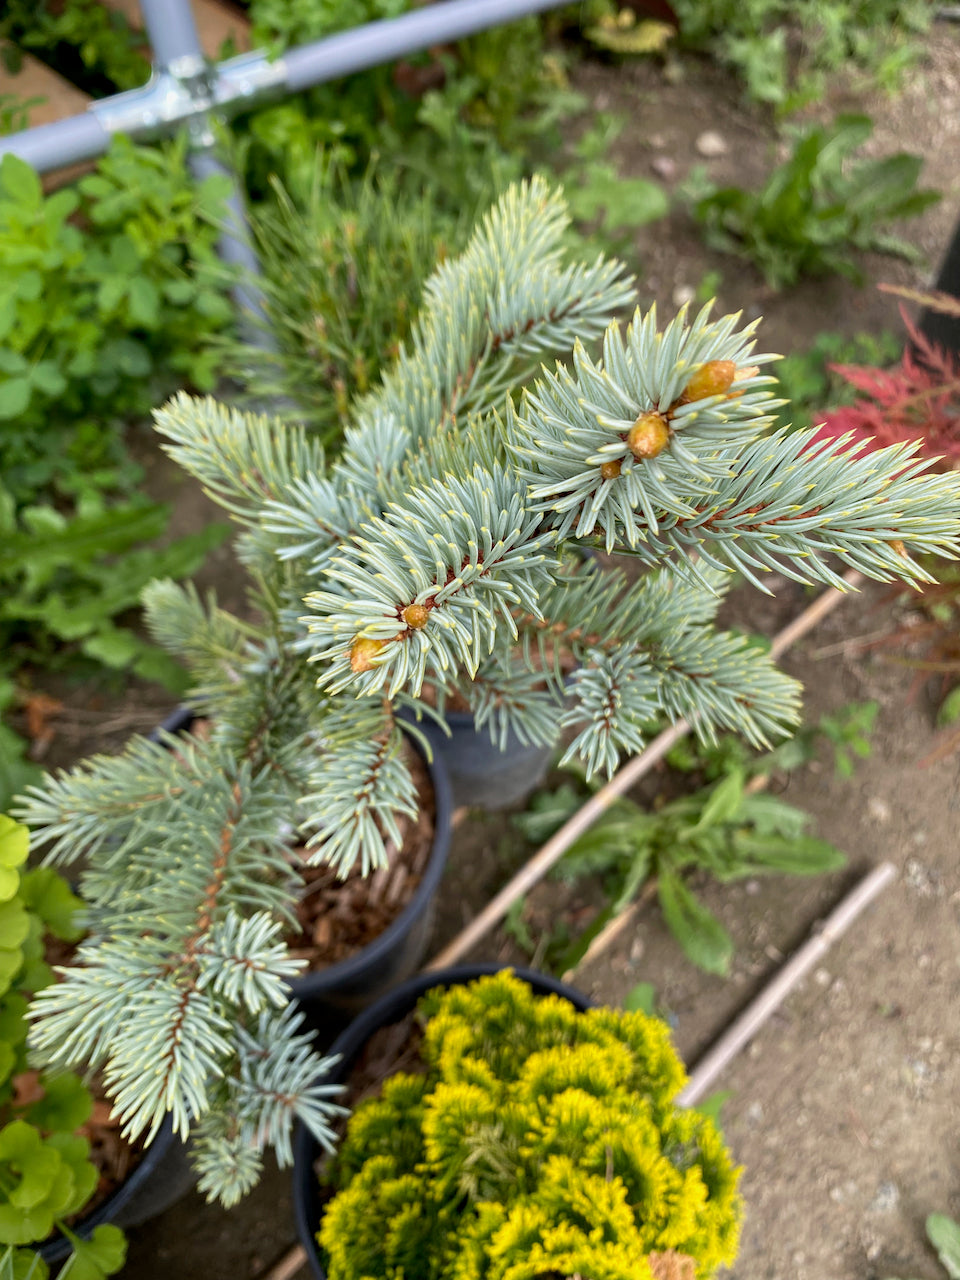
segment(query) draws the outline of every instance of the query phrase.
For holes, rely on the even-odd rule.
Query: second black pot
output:
[[[505,749],[501,751],[491,738],[486,726],[478,728],[470,712],[449,712],[444,716],[452,732],[449,737],[432,721],[426,719],[416,727],[429,741],[435,759],[442,761],[450,778],[454,805],[499,809],[518,803],[543,781],[549,767],[554,747],[524,744],[512,730],[508,733]]]

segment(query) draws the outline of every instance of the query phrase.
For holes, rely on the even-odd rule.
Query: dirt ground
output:
[[[826,757],[791,775],[788,799],[812,814],[817,832],[848,852],[848,869],[812,882],[775,878],[698,888],[738,943],[734,970],[728,981],[706,976],[687,963],[651,908],[635,930],[576,976],[580,987],[614,1004],[639,980],[651,981],[685,1059],[691,1064],[866,869],[888,859],[899,876],[724,1074],[718,1086],[732,1093],[723,1111],[724,1130],[744,1173],[747,1214],[736,1280],[934,1280],[943,1273],[925,1243],[923,1220],[931,1210],[960,1214],[960,890],[956,840],[960,814],[960,755],[923,770],[917,765],[931,741],[932,709],[926,694],[909,701],[910,672],[855,642],[895,622],[881,591],[872,589],[846,602],[789,654],[784,665],[807,684],[807,719],[873,697],[881,706],[873,753],[850,782],[837,779]],[[681,79],[667,80],[654,64],[584,67],[575,78],[597,109],[624,112],[631,121],[614,149],[624,172],[681,181],[694,163],[705,163],[712,176],[747,186],[762,178],[775,134],[771,121],[742,105],[736,87],[714,67],[691,60]],[[760,337],[764,350],[803,351],[821,330],[898,329],[895,304],[872,289],[829,278],[774,296],[748,265],[705,251],[685,216],[679,213],[637,235],[641,303],[656,297],[665,316],[711,270],[721,270],[720,306],[766,316]],[[945,194],[907,233],[928,255],[927,267],[874,258],[865,264],[871,279],[927,284],[960,211],[960,28],[942,24],[929,39],[929,58],[899,100],[854,98],[838,88],[817,109],[825,118],[842,109],[864,106],[877,122],[872,149],[922,151],[927,160],[923,181]],[[288,1175],[271,1168],[257,1192],[231,1214],[191,1197],[132,1235],[125,1276],[154,1280],[171,1275],[226,1280],[259,1276],[294,1239]],[[525,854],[505,815],[476,814],[458,830],[439,915],[436,942],[444,941],[480,908]],[[772,633],[810,598],[789,585],[772,601],[743,590],[726,607],[739,624]],[[182,532],[210,517],[202,501],[186,485],[169,486],[169,470],[154,459],[149,485],[177,502]],[[120,715],[155,721],[162,704],[136,692]],[[705,130],[718,131],[727,149],[705,161],[695,145]],[[509,939],[494,935],[476,955],[518,959]],[[102,741],[112,750],[134,726],[119,723]],[[57,747],[58,760],[90,748],[89,738]],[[229,560],[219,556],[206,577],[230,580]],[[549,885],[531,905],[549,903]]]

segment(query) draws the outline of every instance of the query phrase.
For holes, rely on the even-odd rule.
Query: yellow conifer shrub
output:
[[[418,1004],[425,1074],[397,1074],[386,1081],[379,1096],[360,1103],[349,1123],[333,1176],[339,1189],[327,1207],[318,1237],[330,1280],[538,1280],[539,1276],[581,1276],[596,1280],[658,1280],[665,1258],[681,1258],[688,1274],[702,1280],[735,1259],[741,1213],[736,1169],[711,1118],[694,1110],[677,1108],[673,1101],[686,1079],[665,1023],[640,1013],[598,1009],[581,1013],[560,996],[537,997],[527,984],[507,972],[448,989],[434,988]]]

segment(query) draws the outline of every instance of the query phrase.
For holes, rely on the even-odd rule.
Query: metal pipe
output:
[[[166,86],[170,108],[185,113],[191,148],[189,159],[190,170],[199,183],[211,175],[223,176],[230,182],[218,244],[218,255],[226,265],[239,267],[238,280],[231,289],[242,337],[252,344],[273,349],[273,340],[266,320],[263,296],[257,282],[262,270],[252,242],[242,186],[235,172],[216,155],[216,141],[211,114],[217,107],[218,72],[208,61],[201,46],[190,0],[140,0],[141,15],[156,59],[155,96]]]
[[[78,162],[91,160],[105,153],[108,148],[111,135],[95,114],[89,112],[52,123],[35,127],[0,139],[0,155],[10,152],[26,161],[39,173],[49,172]]]
[[[154,140],[184,126],[189,130],[194,174],[218,172],[229,175],[234,189],[228,201],[228,220],[219,245],[222,259],[242,267],[253,276],[233,290],[245,330],[252,335],[252,321],[261,346],[268,340],[262,324],[263,306],[255,281],[260,268],[250,237],[241,187],[234,174],[213,155],[215,140],[211,117],[226,118],[261,101],[349,75],[439,43],[451,41],[558,6],[558,0],[446,0],[389,20],[367,24],[291,51],[273,61],[261,50],[213,65],[204,57],[189,0],[141,0],[141,11],[157,62],[147,86],[92,103],[85,114],[28,130],[0,139],[0,156],[9,151],[28,161],[40,173],[105,154],[113,134],[122,132],[137,140]]]
[[[243,194],[235,173],[218,158],[211,148],[192,151],[188,160],[191,171],[198,182],[214,174],[226,176],[232,187],[225,201],[224,217],[218,244],[218,256],[226,265],[239,267],[239,277],[231,291],[238,314],[238,325],[243,340],[261,349],[272,351],[276,346],[265,310],[263,295],[257,283],[261,274],[261,266],[252,241]]]
[[[447,0],[443,3],[430,4],[396,18],[363,25],[286,52],[287,88],[294,92],[388,62],[438,43],[448,42],[543,11],[558,7],[562,0]]]
[[[197,58],[206,63],[190,3],[178,0],[139,0],[139,6],[146,31],[153,51],[155,63],[161,68],[170,67],[179,59],[185,56]]]
[[[158,66],[147,86],[91,103],[86,114],[0,138],[0,156],[8,150],[24,157],[41,173],[105,153],[112,133],[123,132],[135,140],[148,141],[173,133],[182,125],[202,131],[211,110],[224,119],[256,104],[363,70],[440,42],[453,40],[558,6],[561,0],[447,0],[390,20],[368,24],[301,47],[272,61],[263,50],[244,54],[215,66],[207,63],[198,45],[190,45],[197,32],[191,17],[188,23],[179,12],[183,0],[146,0],[142,9],[158,54]]]

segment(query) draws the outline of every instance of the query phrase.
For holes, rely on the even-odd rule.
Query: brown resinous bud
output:
[[[425,627],[429,618],[429,611],[424,604],[413,603],[402,609],[401,618],[408,628],[418,630]]]
[[[376,664],[375,659],[382,652],[386,645],[385,641],[369,637],[357,636],[352,643],[350,651],[350,660],[351,670],[355,673],[362,673],[373,669]]]
[[[735,362],[730,360],[713,360],[705,363],[692,375],[681,396],[681,403],[687,403],[713,396],[726,394],[730,389],[736,377],[737,368]]]
[[[640,460],[647,460],[657,457],[669,443],[670,433],[668,423],[664,416],[655,410],[640,413],[628,434],[626,442],[634,457]]]
[[[606,481],[614,479],[620,476],[622,468],[621,459],[613,459],[602,464],[600,468],[601,478]]]

